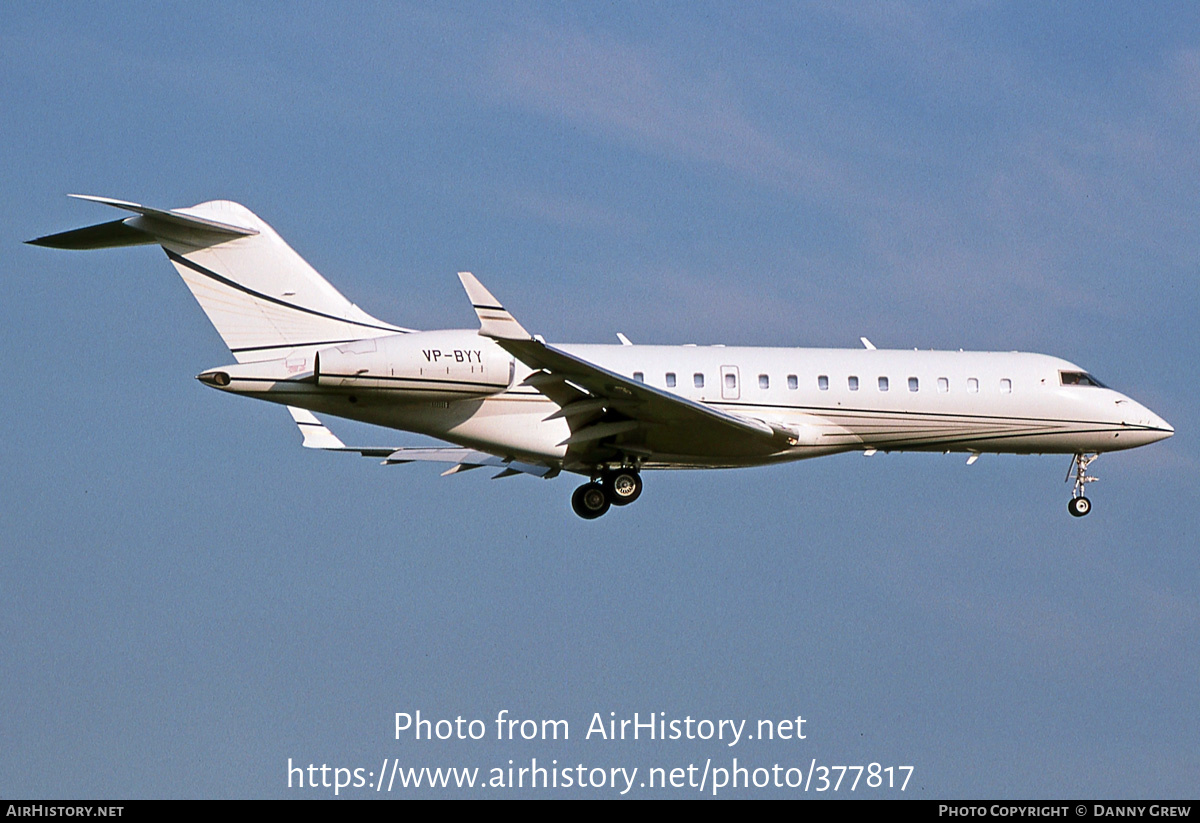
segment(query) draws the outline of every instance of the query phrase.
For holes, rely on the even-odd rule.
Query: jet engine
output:
[[[314,378],[317,385],[394,392],[401,397],[418,399],[449,400],[484,397],[504,391],[511,383],[514,371],[514,359],[493,341],[467,330],[417,332],[358,340],[320,350],[314,358]]]

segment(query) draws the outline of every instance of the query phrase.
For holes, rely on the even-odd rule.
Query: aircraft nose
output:
[[[1174,428],[1161,417],[1140,403],[1131,402],[1126,422],[1144,429],[1145,435],[1145,443],[1154,442],[1171,437],[1174,433]]]
[[[1151,411],[1149,415],[1150,420],[1149,424],[1151,428],[1158,430],[1161,436],[1157,439],[1164,439],[1172,436],[1175,432],[1174,428],[1162,418]]]

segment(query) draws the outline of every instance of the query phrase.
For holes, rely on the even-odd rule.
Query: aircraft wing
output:
[[[521,474],[526,474],[547,479],[558,475],[560,468],[527,463],[475,450],[457,447],[435,448],[413,447],[348,447],[335,435],[310,411],[288,405],[288,410],[304,438],[302,445],[307,448],[358,453],[365,457],[383,457],[383,465],[392,465],[413,462],[437,462],[454,464],[442,476],[482,467],[492,467],[502,469],[493,479]]]
[[[397,448],[383,462],[387,465],[415,462],[431,462],[454,463],[451,468],[443,472],[443,476],[481,467],[492,467],[502,469],[493,479],[521,474],[525,474],[545,478],[556,476],[560,471],[556,468],[542,465],[526,463],[466,448]]]
[[[659,459],[675,462],[692,458],[710,460],[754,454],[773,454],[795,444],[795,432],[781,425],[720,410],[626,377],[533,338],[470,272],[458,274],[481,321],[480,334],[491,338],[534,372],[524,382],[560,406],[548,419],[566,418],[571,435],[561,442],[581,462],[601,461],[631,454],[652,463]]]

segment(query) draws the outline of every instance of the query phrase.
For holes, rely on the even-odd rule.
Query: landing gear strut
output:
[[[1074,472],[1074,487],[1072,497],[1068,504],[1068,509],[1071,515],[1077,517],[1083,517],[1091,511],[1091,502],[1084,494],[1085,484],[1095,482],[1098,478],[1088,475],[1087,468],[1099,455],[1078,453],[1074,455],[1072,463],[1068,471],[1066,481],[1070,481]]]
[[[577,488],[572,496],[572,507],[576,514],[585,519],[595,519],[606,513],[611,506],[623,506],[633,502],[639,497],[643,489],[643,483],[637,470],[628,467],[602,473],[599,480],[594,480]]]

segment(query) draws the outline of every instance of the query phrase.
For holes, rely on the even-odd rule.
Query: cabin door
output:
[[[739,377],[737,366],[721,366],[721,395],[723,400],[738,400],[740,396]]]

